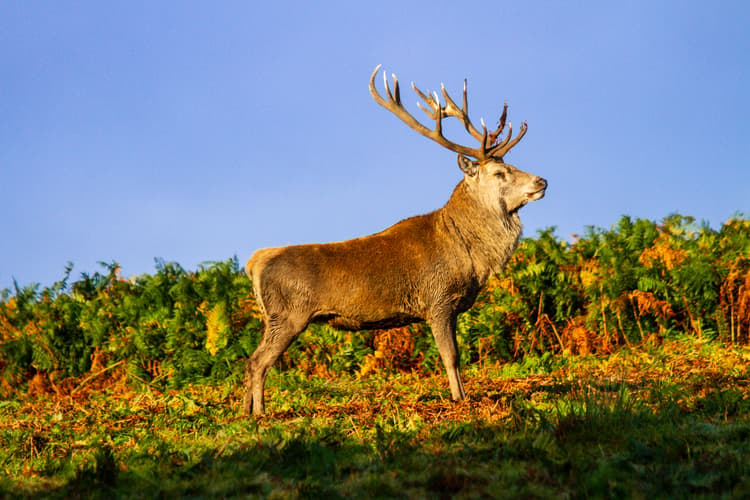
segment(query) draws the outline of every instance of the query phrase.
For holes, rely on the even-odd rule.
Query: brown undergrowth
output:
[[[278,399],[293,398],[291,391],[305,392],[305,384],[292,388],[286,387],[281,373],[272,373],[267,391],[270,404],[267,420],[284,420],[313,415],[323,417],[339,414],[355,416],[365,422],[371,422],[386,409],[398,408],[402,413],[417,416],[427,423],[480,420],[494,423],[508,417],[512,401],[520,398],[533,399],[540,394],[571,391],[578,387],[626,384],[638,392],[666,382],[679,384],[697,395],[711,387],[730,387],[750,398],[750,348],[726,346],[690,338],[667,340],[653,338],[637,346],[621,349],[608,356],[575,355],[559,358],[548,368],[531,368],[538,372],[514,376],[514,371],[525,371],[522,365],[491,362],[472,367],[465,381],[468,399],[458,404],[449,399],[444,373],[429,374],[376,367],[367,374],[359,373],[353,377],[321,371],[307,379],[323,387],[315,390],[316,396],[293,408],[279,408]],[[127,402],[131,409],[156,414],[168,411],[173,407],[183,405],[185,398],[203,405],[233,409],[239,409],[240,387],[193,384],[183,389],[162,391],[132,379],[122,366],[104,366],[98,353],[90,371],[85,375],[56,382],[40,375],[33,379],[25,394],[18,394],[21,411],[30,416],[48,413],[66,415],[70,413],[95,414],[105,400]],[[337,395],[332,402],[325,394],[329,384]],[[231,412],[221,412],[230,420],[242,417]],[[3,421],[0,428],[11,428],[16,423]],[[44,425],[41,417],[33,425]]]

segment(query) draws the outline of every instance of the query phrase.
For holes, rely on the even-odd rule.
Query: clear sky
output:
[[[750,213],[750,3],[746,1],[620,1],[616,2],[420,1],[191,2],[129,1],[27,2],[0,1],[0,288],[39,282],[45,286],[61,278],[67,261],[75,263],[74,273],[100,271],[97,261],[120,261],[124,277],[153,271],[156,256],[194,270],[200,263],[238,256],[243,263],[257,247],[340,240],[376,232],[403,218],[441,207],[461,177],[454,154],[413,132],[372,100],[366,88],[370,74],[377,64],[424,89],[438,89],[441,81],[456,98],[468,77],[471,118],[494,123],[507,99],[511,122],[528,121],[529,132],[504,160],[549,180],[547,196],[521,210],[526,236],[553,225],[564,239],[590,225],[609,227],[623,214],[659,220],[676,211],[718,226],[736,212]],[[403,100],[416,115],[415,97],[405,84]],[[450,130],[452,140],[471,143],[457,128]]]

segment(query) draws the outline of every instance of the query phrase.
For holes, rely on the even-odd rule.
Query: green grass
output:
[[[267,391],[269,414],[261,420],[239,416],[239,387],[196,385],[180,391],[159,392],[147,386],[136,388],[117,377],[116,369],[106,373],[110,378],[72,395],[47,393],[0,403],[0,493],[10,497],[159,498],[163,497],[380,498],[600,498],[740,498],[750,496],[750,350],[683,338],[656,346],[642,346],[603,357],[570,356],[505,365],[470,366],[466,378],[468,401],[451,403],[444,375],[381,373],[368,377],[306,378],[293,371],[270,373]]]

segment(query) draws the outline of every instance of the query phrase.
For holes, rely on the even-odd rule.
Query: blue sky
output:
[[[423,2],[93,2],[0,2],[0,288],[39,282],[45,286],[61,278],[67,261],[75,263],[74,274],[99,270],[98,261],[120,261],[125,276],[153,272],[155,256],[194,269],[199,263],[237,256],[243,263],[258,247],[340,240],[376,232],[403,218],[441,207],[461,177],[454,154],[413,132],[372,100],[367,90],[369,75],[377,64],[424,89],[437,89],[442,81],[455,97],[468,77],[471,118],[494,122],[507,99],[512,122],[528,121],[529,131],[505,160],[549,180],[547,196],[521,210],[526,236],[551,225],[565,239],[591,225],[609,228],[622,214],[658,220],[676,211],[718,226],[736,212],[750,213],[750,4],[744,1],[690,2],[441,2]],[[404,102],[416,113],[416,97],[404,87]],[[469,142],[456,127],[448,131],[457,142]]]

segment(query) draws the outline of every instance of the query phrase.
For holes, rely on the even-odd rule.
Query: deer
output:
[[[500,273],[517,246],[522,232],[519,210],[528,203],[542,198],[548,185],[546,180],[505,163],[503,158],[524,136],[528,128],[525,121],[514,138],[510,121],[507,133],[503,138],[508,106],[505,102],[496,130],[489,132],[483,119],[479,130],[469,118],[466,83],[464,79],[462,107],[458,106],[441,84],[442,102],[437,92],[424,93],[412,82],[412,88],[422,101],[418,106],[435,123],[433,128],[426,127],[402,105],[398,79],[392,74],[392,91],[385,71],[383,75],[385,98],[374,86],[379,64],[370,77],[369,90],[374,100],[416,132],[455,153],[463,177],[444,206],[430,213],[405,219],[378,233],[341,242],[298,245],[258,249],[244,266],[265,325],[259,344],[245,364],[243,414],[260,416],[265,413],[264,386],[269,369],[297,336],[313,323],[326,323],[334,328],[350,331],[394,328],[425,321],[429,324],[447,375],[452,399],[458,402],[467,397],[460,375],[460,361],[456,336],[457,316],[471,308],[490,276]],[[478,144],[473,148],[445,138],[442,120],[455,117]]]

